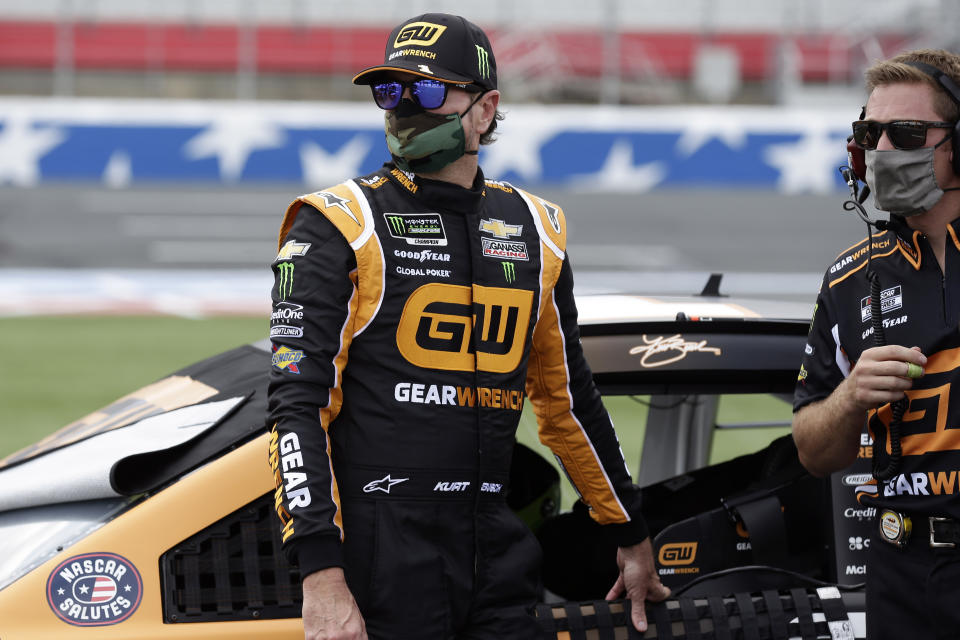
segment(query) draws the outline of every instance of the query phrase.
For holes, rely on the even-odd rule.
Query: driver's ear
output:
[[[500,93],[496,90],[491,90],[484,94],[476,106],[480,108],[480,113],[481,117],[477,119],[477,126],[478,132],[481,136],[487,129],[494,118],[499,104]]]

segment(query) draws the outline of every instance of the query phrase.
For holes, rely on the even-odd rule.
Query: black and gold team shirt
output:
[[[882,321],[887,344],[918,346],[928,359],[924,376],[914,380],[913,388],[905,392],[910,402],[901,423],[902,463],[897,474],[889,481],[857,487],[858,497],[864,504],[919,514],[960,516],[960,383],[960,345],[960,218],[948,225],[944,269],[943,273],[925,236],[909,228],[901,218],[893,217],[889,229],[869,237],[840,254],[823,278],[795,391],[794,412],[812,402],[824,399],[847,377],[863,351],[875,346],[871,322],[870,289],[867,278],[869,241],[872,249],[872,268],[880,277]],[[872,436],[877,420],[888,426],[892,415],[889,403],[866,414]],[[888,438],[874,442],[890,451]]]
[[[416,486],[439,493],[472,488],[494,493],[503,491],[522,407],[528,400],[534,404],[541,441],[551,448],[592,513],[621,545],[637,543],[648,535],[639,508],[639,490],[632,484],[611,422],[602,404],[581,349],[563,214],[558,206],[506,183],[485,181],[480,171],[472,189],[419,178],[386,164],[380,171],[299,198],[291,205],[283,222],[275,263],[271,331],[273,354],[269,398],[272,438],[269,454],[278,488],[276,502],[285,548],[305,574],[342,563],[343,503],[352,492],[399,492]]]

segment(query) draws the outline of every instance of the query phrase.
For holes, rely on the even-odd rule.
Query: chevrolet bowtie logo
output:
[[[482,219],[479,227],[480,231],[492,234],[495,238],[501,238],[505,239],[513,236],[517,236],[521,235],[522,229],[522,225],[516,225],[506,224],[504,221],[496,219]]]
[[[311,245],[310,243],[299,243],[292,239],[283,245],[274,261],[289,260],[295,257],[299,257],[306,254]]]
[[[369,482],[363,488],[364,493],[371,493],[375,491],[381,491],[389,494],[392,486],[406,481],[410,478],[392,479],[391,475],[389,474],[382,479]]]

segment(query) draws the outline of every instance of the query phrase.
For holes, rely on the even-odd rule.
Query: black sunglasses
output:
[[[896,149],[905,150],[913,150],[925,146],[928,128],[953,128],[955,123],[914,120],[901,120],[884,123],[867,120],[853,121],[853,138],[856,144],[863,149],[872,150],[876,149],[884,129],[891,143]]]
[[[443,105],[447,96],[448,87],[453,87],[474,93],[479,93],[481,88],[468,84],[452,84],[426,78],[417,78],[419,79],[404,82],[398,81],[388,81],[372,84],[371,88],[375,102],[381,109],[388,110],[396,108],[399,104],[405,89],[409,87],[411,96],[414,102],[424,109],[436,109]]]

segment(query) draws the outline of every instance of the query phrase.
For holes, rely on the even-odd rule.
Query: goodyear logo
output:
[[[436,43],[447,27],[433,23],[427,22],[411,22],[401,28],[396,37],[394,43],[394,48],[414,45],[428,47]]]
[[[420,287],[412,293],[405,304],[396,334],[398,348],[405,359],[413,365],[431,369],[454,371],[484,371],[498,373],[512,372],[521,364],[533,306],[533,292],[529,290],[479,286],[470,287],[439,283],[429,283]]]
[[[51,572],[47,582],[47,601],[53,611],[62,621],[75,626],[88,627],[113,625],[128,619],[137,609],[142,599],[143,587],[142,578],[133,564],[121,556],[111,553],[90,553],[71,557],[64,561]]]
[[[306,357],[302,350],[295,350],[285,346],[278,347],[274,344],[272,359],[272,366],[278,369],[287,371],[299,375],[301,372],[298,364],[302,359]]]
[[[669,543],[661,547],[658,557],[660,564],[666,566],[679,566],[692,564],[695,560],[698,546],[698,542],[682,542],[680,543]]]

